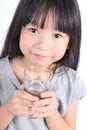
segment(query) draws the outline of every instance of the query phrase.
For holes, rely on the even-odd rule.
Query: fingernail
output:
[[[38,101],[39,99],[37,96],[36,100]]]
[[[34,104],[37,105],[39,104],[39,101],[35,101]]]
[[[34,113],[33,118],[37,118],[37,115],[35,114]]]
[[[45,95],[43,92],[41,95],[42,98],[46,96]]]

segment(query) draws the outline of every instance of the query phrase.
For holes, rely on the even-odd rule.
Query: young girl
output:
[[[60,130],[76,130],[76,116],[79,99],[87,94],[87,89],[76,72],[78,64],[79,58],[80,49],[81,31],[81,24],[80,13],[78,5],[76,0],[21,0],[19,3],[12,22],[9,29],[1,55],[0,64],[0,130]],[[41,93],[41,99],[30,94],[23,89],[23,83],[24,69],[30,65],[45,67],[49,69],[53,70],[54,74],[48,86],[49,90]]]

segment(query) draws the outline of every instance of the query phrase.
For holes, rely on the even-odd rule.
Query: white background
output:
[[[82,41],[81,45],[82,43],[81,48],[81,54],[79,68],[78,73],[79,71],[79,73],[86,85],[87,87],[87,6],[83,0],[78,0],[78,1],[80,8],[81,12],[82,24]]]
[[[78,70],[78,72],[81,77],[86,85],[87,87],[87,6],[83,0],[78,0],[81,12],[82,22],[82,39],[81,54],[80,62]],[[8,28],[13,16],[14,12],[16,8],[16,6],[19,1],[20,0],[0,0],[0,52],[1,52],[3,45],[4,41]],[[77,124],[77,130],[87,130],[87,124],[86,126],[87,116],[87,97],[81,101],[79,105],[78,113]]]

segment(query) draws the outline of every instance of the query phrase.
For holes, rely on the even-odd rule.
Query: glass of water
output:
[[[48,85],[50,81],[51,73],[52,72],[48,69],[44,67],[36,66],[32,66],[27,68],[24,70],[24,85],[23,83],[25,91],[29,92],[31,94],[40,98],[40,93],[44,91],[47,91],[48,89]]]

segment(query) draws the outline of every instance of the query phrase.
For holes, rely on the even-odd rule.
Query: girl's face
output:
[[[44,28],[42,30],[39,26],[38,27],[36,23],[36,25],[28,24],[24,27],[23,26],[21,31],[20,38],[20,48],[24,56],[24,59],[25,63],[29,64],[30,65],[37,65],[46,67],[50,67],[54,62],[58,61],[63,57],[65,53],[68,48],[69,39],[70,39],[68,35],[64,33],[54,30],[54,28],[52,18],[50,14],[46,20]]]

